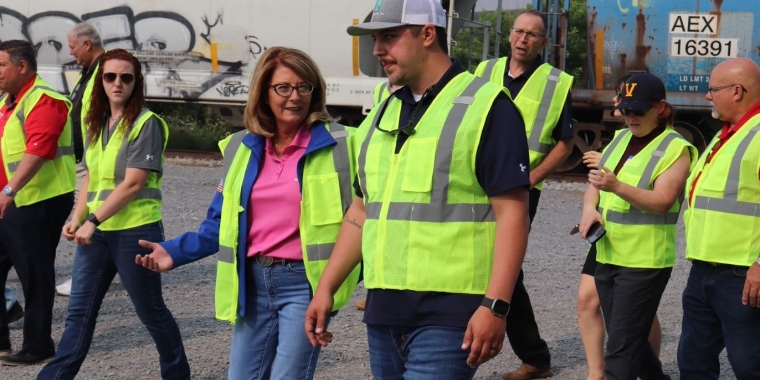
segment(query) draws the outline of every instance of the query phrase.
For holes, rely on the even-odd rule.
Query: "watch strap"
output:
[[[86,218],[86,221],[88,221],[98,227],[101,223],[97,218],[94,213],[90,213]]]

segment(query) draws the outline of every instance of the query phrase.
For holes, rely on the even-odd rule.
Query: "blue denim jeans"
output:
[[[72,285],[65,328],[54,359],[38,374],[38,379],[73,379],[78,372],[90,348],[97,317],[103,299],[113,279],[117,273],[135,308],[136,313],[154,340],[159,356],[162,379],[190,379],[190,370],[178,326],[170,311],[166,307],[163,300],[160,274],[153,272],[135,264],[134,259],[137,254],[144,255],[150,251],[138,245],[139,238],[157,243],[164,240],[163,226],[160,221],[146,225],[121,231],[95,231],[90,245],[78,247],[72,272]]]
[[[370,357],[370,366],[373,378],[377,380],[465,380],[474,378],[477,368],[470,368],[466,363],[469,352],[460,349],[464,339],[465,329],[451,327],[429,326],[418,327],[388,326],[368,324],[367,328]]]
[[[7,311],[11,311],[10,310],[15,302],[17,302],[17,299],[14,292],[12,288],[6,285],[5,288],[4,293],[6,302],[5,306]]]
[[[720,374],[719,355],[725,346],[734,374],[738,380],[760,379],[760,308],[742,305],[741,300],[748,267],[726,266],[714,267],[706,263],[694,261],[682,297],[683,310],[682,331],[678,348],[678,364],[682,380],[702,379],[718,379]]]
[[[250,259],[245,261],[246,269],[246,308],[244,317],[238,318],[233,330],[230,358],[229,380],[309,380],[313,378],[321,347],[313,348],[308,340],[304,331],[304,323],[305,313],[311,299],[310,285],[307,279],[303,262],[299,261],[285,261],[266,267],[260,265],[254,260]]]

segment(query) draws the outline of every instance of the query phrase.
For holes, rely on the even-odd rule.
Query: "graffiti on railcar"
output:
[[[170,11],[148,11],[137,13],[130,6],[119,6],[79,15],[55,10],[41,12],[28,17],[17,11],[6,7],[0,7],[0,40],[23,39],[32,43],[36,51],[38,63],[44,69],[59,68],[61,74],[53,77],[50,83],[63,92],[69,92],[69,86],[80,70],[69,52],[67,37],[72,27],[81,22],[92,24],[99,32],[105,49],[123,48],[131,51],[144,65],[148,95],[176,98],[236,97],[245,100],[247,92],[247,77],[242,75],[248,65],[254,64],[266,48],[257,37],[241,26],[224,24],[224,11],[218,11],[212,16],[203,14],[194,19],[196,25],[179,13]],[[217,70],[212,72],[211,52],[212,44],[216,46]]]

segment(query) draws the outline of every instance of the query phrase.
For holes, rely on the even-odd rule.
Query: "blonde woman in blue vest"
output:
[[[138,244],[139,239],[163,241],[160,186],[163,167],[163,155],[169,131],[165,122],[146,108],[144,96],[144,82],[139,61],[126,50],[116,49],[104,54],[97,72],[90,108],[84,121],[87,126],[87,138],[83,165],[87,172],[71,219],[63,228],[63,236],[78,245],[72,272],[72,285],[65,328],[54,359],[38,374],[38,380],[73,379],[77,374],[88,353],[101,303],[114,277],[118,275],[135,308],[135,312],[152,337],[159,355],[162,379],[190,379],[190,371],[178,325],[162,299],[161,275],[134,265],[134,256],[150,253]]]
[[[244,118],[246,128],[219,143],[224,155],[224,174],[198,232],[189,232],[161,244],[141,242],[154,251],[149,256],[135,258],[137,263],[156,271],[164,271],[218,253],[215,305],[217,318],[234,324],[229,371],[229,379],[312,379],[321,347],[312,348],[303,329],[305,313],[315,287],[331,253],[343,220],[343,215],[352,200],[351,180],[352,136],[345,127],[333,121],[326,109],[326,86],[317,66],[309,56],[299,50],[272,46],[262,55],[252,76]],[[357,267],[336,296],[335,311],[347,303],[360,274]]]
[[[676,224],[680,208],[679,196],[683,189],[686,178],[697,157],[697,150],[672,129],[674,110],[666,100],[665,88],[661,80],[650,74],[635,74],[625,82],[620,103],[616,107],[624,116],[628,128],[620,130],[603,152],[598,169],[589,172],[589,186],[584,197],[583,213],[580,223],[581,236],[587,239],[592,225],[599,222],[606,230],[606,234],[596,242],[597,264],[594,276],[608,338],[604,361],[606,379],[670,379],[662,371],[662,365],[647,340],[662,295],[669,279],[675,259]]]

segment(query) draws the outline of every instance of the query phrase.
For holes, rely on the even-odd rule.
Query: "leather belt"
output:
[[[260,266],[264,267],[268,267],[274,264],[282,263],[284,259],[280,258],[276,258],[269,256],[256,255],[255,260]]]

